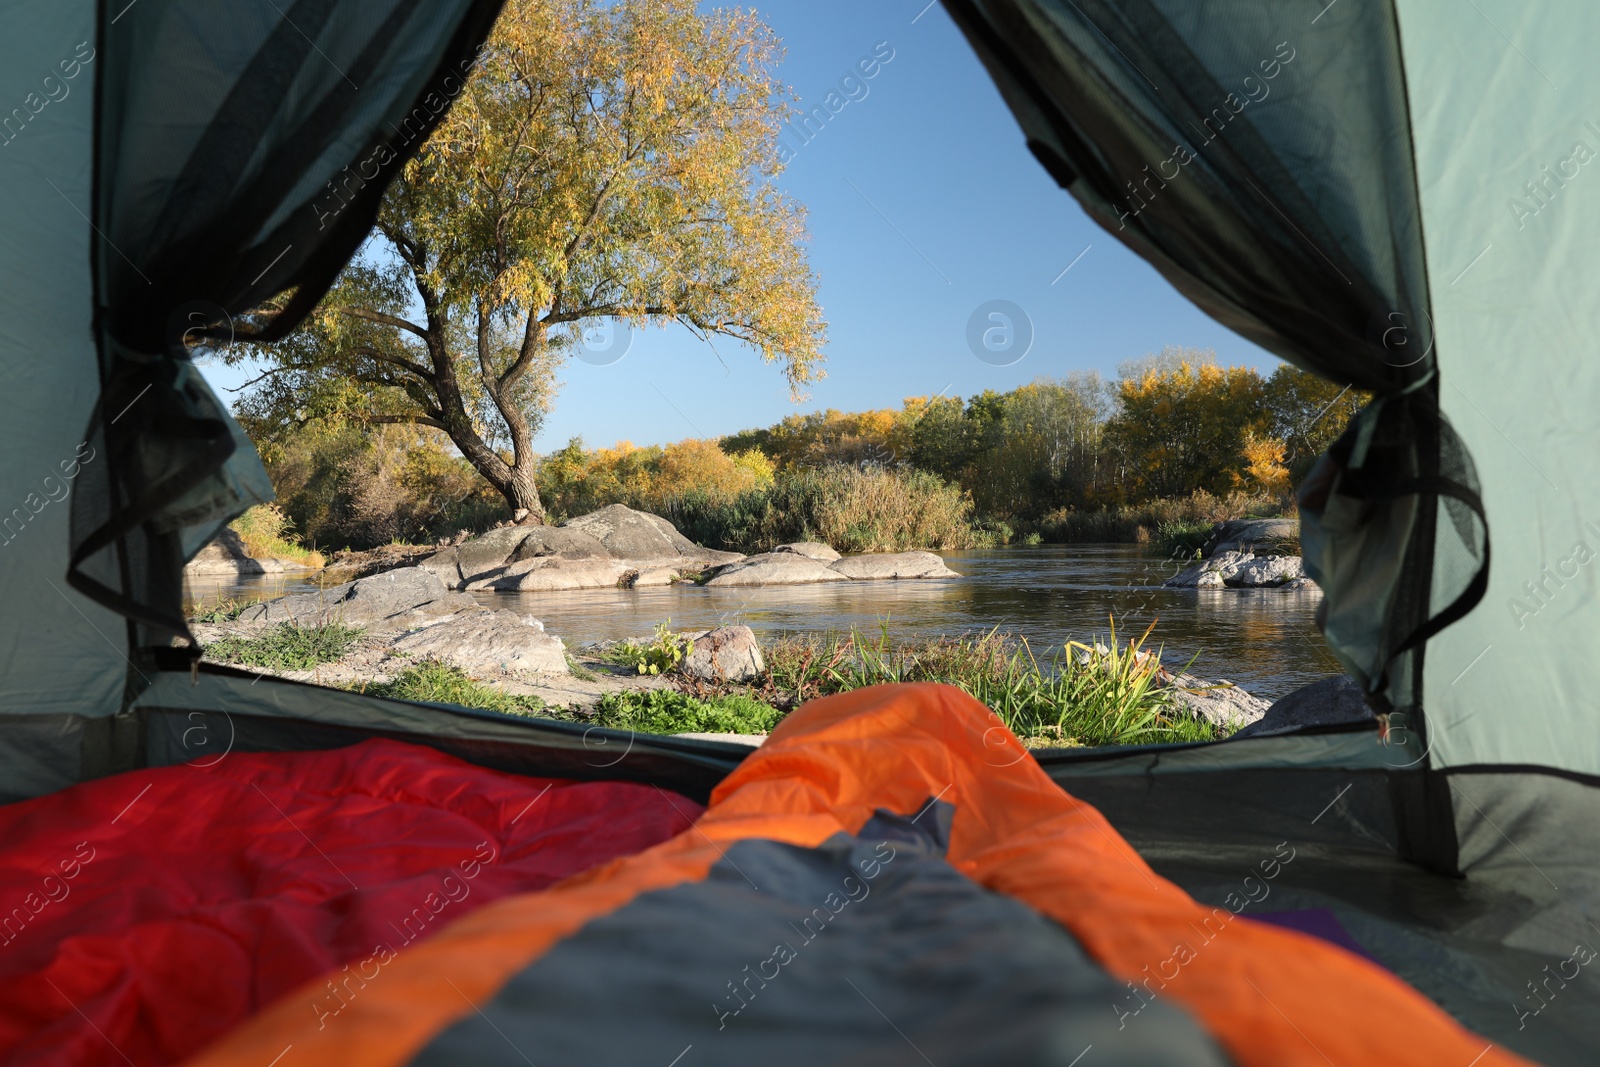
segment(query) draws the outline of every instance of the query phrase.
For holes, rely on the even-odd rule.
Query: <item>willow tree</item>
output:
[[[738,340],[781,368],[793,390],[819,375],[824,328],[804,251],[803,209],[777,191],[779,129],[793,98],[775,76],[780,44],[755,14],[731,9],[700,14],[693,0],[511,0],[447,118],[389,188],[370,242],[301,331],[278,344],[229,356],[261,361],[240,410],[252,431],[283,434],[313,418],[422,425],[442,431],[507,501],[516,521],[543,522],[533,443],[553,397],[557,370],[584,325],[615,318],[632,326],[680,324],[704,339],[717,334]],[[335,183],[318,211],[337,212],[344,202]],[[379,149],[370,166],[381,167],[389,150]]]

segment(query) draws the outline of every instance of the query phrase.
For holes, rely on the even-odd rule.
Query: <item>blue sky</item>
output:
[[[781,73],[807,108],[814,107],[882,41],[894,55],[807,145],[788,137],[797,150],[780,182],[785,191],[809,208],[810,254],[829,331],[825,378],[796,406],[778,369],[731,341],[704,345],[680,328],[637,333],[624,359],[603,367],[573,360],[563,369],[560,395],[537,444],[546,452],[579,435],[591,447],[627,439],[639,445],[721,435],[774,422],[795,411],[896,407],[905,396],[941,393],[963,396],[1087,368],[1111,374],[1118,363],[1173,344],[1215,349],[1221,362],[1272,369],[1277,359],[1210,320],[1088,218],[1033,159],[1014,120],[957,28],[939,5],[915,0],[758,0],[754,4],[787,45]],[[968,324],[976,308],[994,299],[1016,304],[1033,324],[1033,345],[1021,360],[1005,367],[978,359],[968,345]],[[209,367],[206,373],[217,386],[237,386],[243,370]]]

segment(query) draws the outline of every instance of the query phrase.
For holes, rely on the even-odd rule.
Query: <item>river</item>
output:
[[[1268,700],[1340,670],[1312,622],[1319,594],[1276,590],[1181,590],[1160,588],[1175,566],[1134,545],[1073,545],[941,552],[961,579],[938,581],[888,581],[725,589],[695,586],[519,594],[477,593],[480,602],[536,615],[572,648],[600,640],[645,637],[657,622],[668,620],[679,631],[742,622],[760,633],[862,629],[874,634],[885,621],[892,637],[911,639],[999,630],[1026,637],[1036,651],[1052,650],[1067,640],[1104,639],[1114,615],[1119,639],[1135,636],[1156,621],[1150,643],[1161,646],[1168,666],[1181,669],[1193,657],[1192,674],[1211,680],[1227,679]],[[195,600],[209,603],[222,596],[256,598],[313,588],[306,580],[259,578],[192,589]]]

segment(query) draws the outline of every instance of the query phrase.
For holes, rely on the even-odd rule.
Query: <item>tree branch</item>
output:
[[[346,308],[338,309],[342,314],[367,321],[408,331],[425,340],[429,337],[427,331],[422,327],[402,318],[361,308]]]

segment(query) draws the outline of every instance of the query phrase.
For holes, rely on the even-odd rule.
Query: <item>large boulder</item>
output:
[[[697,556],[707,552],[681,534],[668,520],[656,515],[631,509],[621,504],[614,504],[562,524],[561,529],[582,533],[600,543],[613,559],[641,559],[668,556]]]
[[[1297,518],[1267,518],[1263,519],[1243,519],[1220,522],[1214,525],[1204,553],[1209,557],[1231,550],[1256,555],[1299,555],[1299,524]]]
[[[435,575],[418,566],[393,570],[315,592],[291,595],[252,606],[239,615],[238,623],[271,625],[286,622],[309,626],[324,622],[340,622],[348,626],[382,629],[406,625],[411,618],[446,615],[477,606],[470,596],[450,592]]]
[[[744,683],[757,679],[765,670],[765,663],[761,650],[753,632],[748,626],[738,625],[718,628],[694,639],[693,648],[680,667],[684,674],[704,680]]]
[[[950,570],[935,553],[923,551],[870,554],[845,557],[831,564],[833,570],[853,580],[936,578],[958,577],[957,572]]]
[[[1294,691],[1273,703],[1262,718],[1233,736],[1248,736],[1292,731],[1303,727],[1367,721],[1375,718],[1375,714],[1367,704],[1359,684],[1345,675],[1336,675],[1311,684]]]
[[[841,554],[830,546],[819,542],[807,541],[777,545],[772,551],[776,553],[789,552],[824,562],[832,562],[841,559]]]
[[[1187,675],[1176,675],[1170,681],[1170,692],[1174,699],[1194,716],[1219,727],[1237,729],[1259,721],[1268,712],[1269,702],[1250,693],[1226,681],[1206,682]]]
[[[705,584],[710,587],[798,584],[849,581],[849,577],[824,563],[799,554],[786,552],[759,554],[719,567]]]
[[[464,612],[400,636],[389,643],[392,650],[420,659],[436,659],[450,664],[475,677],[489,676],[498,672],[564,674],[569,672],[563,641],[547,633],[538,618],[505,610]]]
[[[460,545],[443,549],[419,564],[451,588],[519,590],[578,589],[614,585],[625,574],[673,566],[675,573],[698,572],[706,567],[742,559],[742,554],[704,549],[685,538],[664,518],[616,504],[557,526],[514,526],[497,528]],[[593,563],[518,582],[534,568],[517,566],[535,560],[540,568],[553,563]],[[620,569],[609,566],[618,560],[628,564]]]

